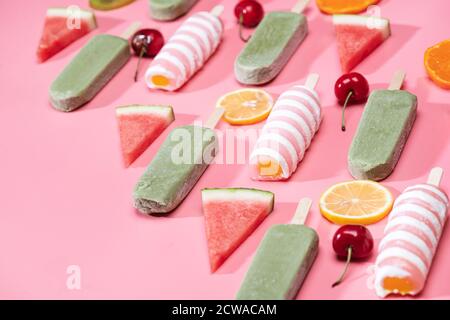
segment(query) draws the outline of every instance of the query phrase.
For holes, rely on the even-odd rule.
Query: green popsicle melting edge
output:
[[[87,43],[65,68],[52,84],[49,93],[51,102],[54,107],[59,110],[68,112],[76,109],[88,102],[102,89],[127,62],[130,57],[130,53],[128,41],[120,37],[109,35],[96,35]]]
[[[307,34],[308,30],[307,21],[304,15],[292,12],[269,12],[264,18],[235,62],[235,75],[238,81],[245,84],[263,84],[268,82],[275,78],[287,63]]]
[[[173,20],[187,13],[199,0],[149,0],[150,13],[152,17],[157,20],[168,21]]]
[[[310,209],[312,200],[305,198],[300,201],[293,219],[289,225],[276,225],[269,229],[261,243],[237,295],[237,300],[290,300],[295,298],[305,278],[313,264],[318,252],[319,238],[315,230],[303,225]]]
[[[393,171],[400,157],[402,151],[412,128],[416,117],[417,103],[417,97],[409,92],[401,90],[376,90],[370,96],[366,105],[355,136],[351,145],[348,157],[348,168],[353,177],[360,179],[368,179],[378,181],[387,178]]]
[[[141,213],[148,214],[160,214],[169,213],[177,207],[192,189],[206,169],[214,157],[218,148],[216,135],[214,130],[204,127],[190,125],[177,128],[173,130],[164,142],[156,155],[145,172],[140,179],[135,188],[133,197],[135,206]]]

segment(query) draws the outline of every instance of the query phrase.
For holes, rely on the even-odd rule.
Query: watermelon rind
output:
[[[374,29],[378,29],[382,34],[384,39],[388,38],[391,34],[390,27],[390,21],[387,19],[379,17],[367,16],[354,15],[348,14],[338,14],[333,16],[333,25],[346,25],[363,26],[368,28],[370,27]]]
[[[267,202],[269,206],[269,212],[273,211],[274,201],[274,193],[268,191],[256,189],[248,188],[207,188],[202,190],[202,198],[203,202],[218,200],[227,201],[256,201]]]
[[[116,112],[117,116],[123,115],[138,114],[146,114],[144,113],[153,114],[157,114],[165,118],[170,122],[174,121],[175,117],[174,115],[172,106],[164,105],[139,105],[135,104],[137,105],[133,105],[121,106],[116,108]]]
[[[80,15],[80,19],[86,22],[88,26],[90,31],[91,31],[96,28],[97,28],[97,24],[95,15],[93,11],[83,9],[79,9]],[[58,7],[54,7],[52,8],[48,8],[47,11],[47,17],[68,17],[72,13],[70,12],[69,12],[68,8]]]

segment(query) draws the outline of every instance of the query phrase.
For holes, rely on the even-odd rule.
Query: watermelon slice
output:
[[[171,106],[154,106],[133,105],[129,106],[119,107],[116,110],[116,115],[118,122],[123,158],[126,168],[137,159],[152,143],[174,120],[174,114]]]
[[[270,192],[261,190],[240,188],[232,189],[206,189],[202,190],[202,198],[205,220],[211,271],[215,272],[222,264],[251,234],[257,227],[273,210],[274,198],[274,194]]]
[[[333,21],[337,38],[338,48],[342,70],[346,73],[350,71],[364,59],[390,36],[390,27],[389,20],[377,17],[353,15],[333,15]]]
[[[51,57],[78,39],[82,37],[97,27],[95,16],[93,12],[81,9],[74,11],[69,8],[49,8],[47,11],[45,23],[43,32],[37,52],[37,57],[39,62],[43,62]]]

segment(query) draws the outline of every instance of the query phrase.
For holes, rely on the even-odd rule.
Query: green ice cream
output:
[[[268,82],[275,78],[287,63],[305,37],[308,30],[307,21],[304,15],[291,12],[270,12],[264,18],[235,62],[235,75],[238,81],[245,84],[263,84]]]
[[[169,20],[173,20],[183,15],[188,12],[191,8],[198,0],[149,0],[150,12],[153,19],[166,21]]]
[[[213,129],[197,126],[185,126],[174,129],[167,138],[160,148],[157,154],[146,171],[140,179],[134,190],[134,199],[135,207],[141,212],[145,214],[158,214],[167,213],[175,209],[182,201],[192,189],[215,156],[217,148],[217,138]]]
[[[377,181],[384,179],[390,175],[394,169],[398,161],[416,118],[417,100],[416,96],[405,91],[399,90],[377,90],[370,95],[348,155],[348,164],[349,170],[354,177],[358,179],[369,179]]]
[[[68,112],[76,109],[88,102],[97,94],[126,63],[130,57],[130,53],[128,41],[122,38],[110,35],[97,35],[92,38],[80,51],[66,67],[52,84],[49,93],[51,102],[56,109]]]
[[[278,225],[274,226],[267,232],[258,249],[256,255],[237,295],[237,300],[290,300],[295,298],[301,286],[317,255],[319,239],[317,233],[312,229],[303,225],[289,224],[291,225]]]

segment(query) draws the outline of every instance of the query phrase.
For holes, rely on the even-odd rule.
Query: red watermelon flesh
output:
[[[380,18],[354,15],[334,15],[333,20],[338,44],[338,48],[342,70],[346,73],[350,71],[363,60],[388,38],[390,34],[389,20]]]
[[[251,234],[258,226],[273,210],[274,194],[270,192],[261,190],[240,188],[234,188],[232,189],[206,189],[202,190],[203,213],[204,212],[211,271],[215,272],[223,263]]]
[[[86,10],[72,11],[67,8],[48,8],[43,32],[37,52],[37,57],[39,62],[43,62],[51,57],[72,43],[85,35],[97,27],[94,13]],[[75,17],[79,19],[79,26],[75,24]]]
[[[127,167],[133,163],[174,120],[173,110],[171,106],[153,106],[133,105],[131,106],[120,107],[116,109],[116,115],[118,122],[122,152],[125,166]]]

